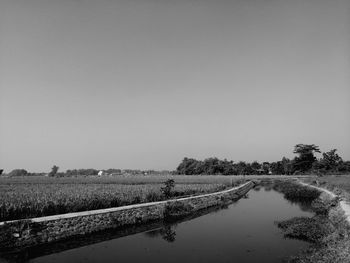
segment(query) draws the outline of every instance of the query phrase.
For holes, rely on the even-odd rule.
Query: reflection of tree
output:
[[[162,238],[166,241],[171,243],[175,241],[176,240],[175,235],[176,237],[176,233],[175,228],[170,225],[165,225],[163,229],[162,227]]]
[[[165,224],[162,228],[146,232],[145,235],[152,238],[161,236],[160,237],[163,239],[168,242],[173,242],[176,240],[175,235],[176,237],[175,225]]]
[[[258,192],[259,191],[261,190],[261,186],[259,185],[258,185],[254,187],[253,190]]]
[[[157,229],[149,231],[148,231],[144,233],[147,237],[152,238],[154,238],[159,237],[160,233],[160,230],[162,229]]]

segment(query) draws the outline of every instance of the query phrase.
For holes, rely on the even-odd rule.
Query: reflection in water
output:
[[[153,237],[160,237],[164,240],[168,242],[174,242],[176,239],[176,233],[175,229],[176,227],[175,223],[174,225],[165,224],[162,228],[154,230],[153,230],[143,233],[147,236],[152,238]]]
[[[263,262],[276,263],[281,262],[284,257],[295,254],[302,248],[306,248],[308,244],[302,241],[285,239],[282,232],[274,225],[275,221],[288,219],[297,216],[312,216],[307,207],[300,204],[296,205],[284,199],[282,194],[277,192],[271,187],[263,186],[251,192],[244,198],[228,206],[212,208],[197,214],[172,223],[155,222],[151,224],[123,229],[108,231],[57,243],[5,254],[0,257],[8,262],[63,262],[67,263],[86,262],[143,262],[147,261],[156,262],[238,262],[257,263]]]

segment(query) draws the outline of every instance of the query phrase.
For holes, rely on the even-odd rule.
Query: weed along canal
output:
[[[310,243],[296,239],[286,238],[282,230],[278,227],[276,222],[290,219],[296,217],[303,217],[310,218],[314,215],[307,204],[288,201],[283,194],[270,184],[263,184],[255,187],[241,198],[228,205],[208,208],[182,218],[165,222],[161,221],[114,230],[106,230],[85,236],[27,248],[14,251],[3,251],[0,255],[0,262],[31,262],[35,263],[44,262],[178,262],[243,262],[247,263],[268,262],[280,262],[308,247]]]

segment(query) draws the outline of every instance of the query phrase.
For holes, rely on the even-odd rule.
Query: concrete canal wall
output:
[[[226,204],[240,198],[256,185],[250,181],[237,187],[223,191],[207,194],[164,201],[139,204],[120,207],[65,214],[21,220],[5,222],[0,222],[0,248],[6,248],[25,246],[31,246],[55,241],[76,236],[83,235],[112,228],[116,228],[131,225],[142,224],[167,218],[182,216],[190,214],[200,210],[215,206]]]

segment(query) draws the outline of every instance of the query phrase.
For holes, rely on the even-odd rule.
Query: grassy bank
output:
[[[350,175],[331,175],[329,176],[325,176],[313,178],[303,178],[303,181],[309,183],[325,188],[335,193],[336,194],[341,196],[348,201],[350,201]]]
[[[298,217],[276,223],[282,229],[286,237],[304,240],[313,243],[310,247],[298,255],[289,259],[288,262],[299,263],[315,263],[313,262],[324,263],[328,262],[339,263],[350,262],[350,238],[349,240],[350,227],[348,223],[344,220],[343,213],[339,206],[339,200],[332,198],[328,195],[317,190],[296,184],[297,183],[289,183],[294,186],[294,191],[292,187],[281,187],[283,193],[284,188],[288,194],[292,196],[291,200],[300,199],[300,192],[303,192],[306,197],[305,201],[309,202],[311,208],[315,214],[313,218]]]

